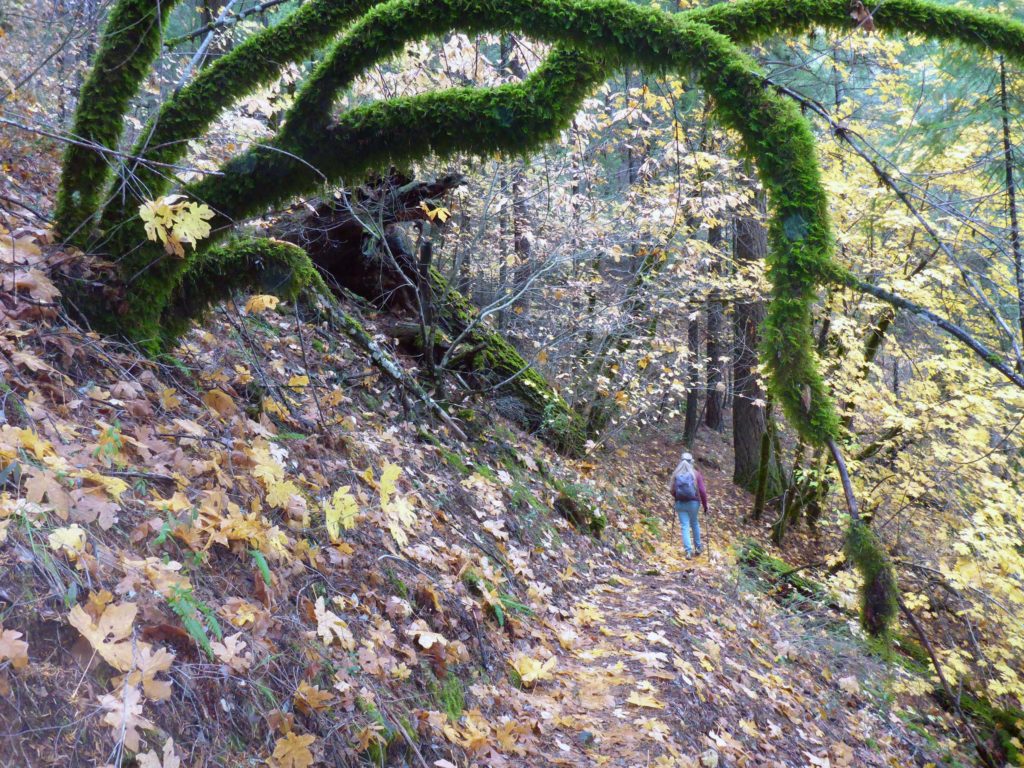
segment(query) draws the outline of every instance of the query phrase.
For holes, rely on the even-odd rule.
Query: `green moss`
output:
[[[360,68],[389,54],[405,41],[450,28],[468,32],[513,29],[555,41],[583,45],[603,58],[606,67],[631,62],[655,71],[702,69],[702,82],[715,96],[724,121],[740,133],[769,190],[773,207],[771,275],[779,298],[768,320],[773,329],[766,334],[767,360],[776,375],[776,395],[801,433],[819,443],[837,434],[839,422],[816,367],[810,333],[810,305],[831,259],[832,235],[811,132],[796,108],[765,88],[753,62],[712,29],[654,11],[607,0],[487,4],[483,6],[471,0],[452,0],[440,5],[418,0],[393,0],[372,9],[345,35],[297,98],[298,119],[285,131],[279,149],[302,156],[306,164],[333,178],[342,164],[350,177],[370,168],[420,155],[428,148],[443,156],[459,149],[520,151],[562,127],[572,112],[565,105],[579,103],[605,71],[581,54],[557,50],[533,82],[487,90],[459,89],[352,110],[324,132],[312,113],[326,108],[336,89],[346,85]],[[280,177],[262,187],[276,194],[294,194],[291,183],[309,184],[311,168],[301,169],[288,156],[258,146],[226,167],[225,174],[196,189],[196,197],[218,201],[217,207],[238,218],[258,195],[251,182],[270,173]],[[561,410],[546,422],[561,430],[560,417],[573,418]],[[535,92],[527,104],[515,101],[528,86]],[[502,365],[503,355],[493,353],[481,362]],[[513,109],[499,108],[496,98],[515,103]]]
[[[435,678],[430,681],[430,690],[436,704],[442,712],[446,714],[451,722],[456,722],[460,718],[465,706],[465,691],[462,681],[453,673],[449,671],[442,682]]]
[[[889,559],[869,527],[863,523],[853,521],[847,531],[844,548],[847,558],[857,569],[862,577],[861,594],[861,623],[872,636],[885,638],[898,613],[896,578]]]
[[[393,569],[387,568],[384,572],[385,577],[390,585],[394,593],[399,597],[406,600],[410,599],[412,593],[408,586],[397,574]]]
[[[795,106],[766,88],[755,64],[734,45],[816,25],[849,28],[848,6],[839,0],[745,0],[673,15],[615,0],[441,0],[391,0],[368,10],[338,42],[301,90],[282,135],[231,160],[222,172],[186,189],[191,197],[203,200],[220,212],[215,224],[220,231],[275,202],[315,189],[325,181],[357,178],[369,171],[429,154],[524,152],[559,134],[580,103],[613,68],[629,65],[652,71],[695,72],[713,98],[724,123],[740,133],[745,151],[755,162],[771,201],[769,274],[774,292],[763,334],[764,358],[771,372],[771,391],[803,438],[818,444],[837,436],[841,425],[816,364],[811,335],[811,308],[818,287],[833,273],[833,239],[811,131]],[[578,46],[587,53],[559,47],[526,82],[489,89],[466,88],[379,103],[349,111],[328,125],[334,97],[364,70],[416,39],[457,30],[465,32],[517,31],[558,44]],[[358,1],[314,0],[203,72],[166,105],[147,140],[151,158],[180,157],[184,139],[194,138],[232,101],[275,75],[281,66],[321,44],[364,8]],[[76,116],[76,133],[107,147],[116,145],[128,101],[146,72],[159,44],[157,13],[143,0],[121,0],[114,8]],[[191,267],[150,247],[137,248],[142,231],[130,207],[110,217],[109,228],[120,269],[125,311],[115,318],[100,300],[89,305],[102,315],[101,328],[120,328],[133,338],[151,341],[181,278]],[[1024,26],[999,16],[912,0],[892,0],[875,9],[877,26],[967,42],[1024,59]],[[67,155],[58,216],[63,225],[90,217],[106,176],[106,159],[98,153],[75,150]],[[535,379],[524,373],[518,394],[531,396],[538,427],[573,450],[583,441],[578,418]],[[497,349],[482,353],[481,364],[510,367],[516,358]]]
[[[90,72],[79,94],[79,101],[71,134],[81,143],[69,144],[65,153],[54,219],[61,236],[79,245],[88,240],[88,221],[95,215],[109,175],[111,156],[102,150],[117,150],[130,101],[149,74],[153,61],[159,53],[163,27],[177,0],[155,3],[150,0],[118,0],[111,10]]]
[[[825,586],[799,573],[788,563],[771,555],[761,544],[753,540],[745,540],[737,548],[738,560],[744,567],[749,575],[763,581],[774,589],[781,586],[798,596],[794,599],[799,602],[808,600],[823,606],[832,605],[836,602]]]
[[[960,705],[964,712],[983,724],[994,737],[1000,752],[998,758],[1004,761],[1006,765],[1024,766],[1024,710],[1013,707],[999,708],[984,698],[969,694],[961,694]],[[942,698],[946,699],[943,692]]]
[[[554,510],[571,522],[575,527],[587,531],[599,539],[608,523],[607,517],[599,509],[595,503],[592,491],[589,487],[576,483],[567,483],[552,477],[548,480],[552,486],[558,493],[554,505]]]
[[[161,318],[158,333],[167,347],[209,309],[239,291],[255,291],[274,295],[284,300],[294,301],[306,288],[314,288],[326,294],[327,289],[305,251],[297,246],[277,240],[257,239],[241,239],[207,250],[198,258],[191,260],[171,296]]]
[[[468,476],[472,474],[472,470],[458,454],[441,447],[440,451],[446,462],[464,476]]]
[[[365,753],[373,765],[383,766],[387,764],[388,747],[400,736],[394,724],[385,718],[383,714],[373,702],[363,697],[357,697],[356,702],[357,706],[372,722],[380,727],[379,734],[380,740],[370,742]]]
[[[144,190],[152,199],[168,191],[172,178],[160,164],[175,164],[185,156],[189,141],[200,138],[225,109],[257,88],[273,81],[289,63],[297,62],[328,42],[346,24],[373,4],[376,0],[313,0],[291,13],[278,24],[254,34],[226,55],[218,58],[200,71],[191,82],[166,101],[142,131],[132,153],[145,162],[133,162],[123,168],[122,175],[133,177],[130,184],[121,184],[103,216],[104,228],[111,229],[118,226],[140,201],[134,190]],[[154,7],[152,3],[143,1],[143,5]]]

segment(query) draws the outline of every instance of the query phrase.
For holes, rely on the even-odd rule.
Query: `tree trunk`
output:
[[[765,416],[767,429],[761,434],[759,449],[759,454],[755,494],[755,501],[752,515],[752,519],[759,520],[763,515],[768,489],[768,480],[772,465],[771,460],[772,424],[771,403],[769,399],[765,408]]]
[[[700,338],[699,317],[695,316],[688,320],[687,329],[688,357],[688,375],[684,430],[684,441],[687,446],[693,446],[699,424],[699,405],[700,397],[699,388],[700,378],[699,367],[700,351],[699,344]]]
[[[732,401],[733,413],[734,483],[752,492],[757,487],[759,467],[769,465],[769,457],[762,458],[762,444],[767,444],[767,415],[765,405],[766,396],[758,381],[758,361],[759,327],[765,316],[764,302],[756,297],[749,300],[735,302],[734,307],[734,350],[733,367],[734,389]],[[751,216],[736,218],[734,237],[734,257],[738,264],[761,261],[767,256],[767,233],[760,218]],[[773,496],[777,490],[778,479],[776,475],[766,492]],[[759,196],[758,206],[762,213],[765,209],[763,196]]]
[[[724,303],[719,299],[713,299],[708,302],[707,323],[707,388],[705,412],[705,423],[710,429],[721,431],[724,425],[724,396],[725,384],[723,374],[723,363],[721,359],[725,354],[726,347],[724,342],[725,326],[725,318]],[[709,229],[708,244],[719,249],[723,242],[723,233],[720,225]],[[721,260],[716,258],[712,267],[712,274],[719,274],[722,269]]]
[[[530,305],[530,296],[529,285],[534,269],[532,247],[533,237],[531,219],[527,198],[528,192],[525,162],[520,160],[513,165],[511,190],[512,198],[512,222],[513,248],[516,259],[516,265],[513,277],[513,295],[516,296],[512,306],[516,324],[521,324],[527,317]]]
[[[1016,203],[1016,194],[1014,176],[1015,168],[1009,121],[1009,116],[1004,57],[1000,56],[999,60],[1000,72],[1000,95],[1005,174],[1005,180],[1010,227],[1010,241],[1013,255],[1018,304],[1018,321],[1021,334],[1024,341],[1024,258],[1022,254]],[[1024,372],[1018,364],[1018,370]],[[897,380],[894,372],[894,382]]]

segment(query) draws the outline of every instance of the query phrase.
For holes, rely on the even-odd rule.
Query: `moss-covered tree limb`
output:
[[[419,0],[392,0],[369,11],[338,44],[305,93],[316,93],[319,107],[327,103],[327,95],[351,76],[350,60],[373,61],[402,42],[444,29],[478,32],[492,29],[518,31],[553,41],[585,45],[612,67],[629,62],[654,70],[703,71],[702,82],[714,96],[724,121],[743,136],[747,152],[754,157],[770,195],[773,211],[771,272],[777,295],[765,337],[777,395],[797,429],[818,443],[838,433],[838,420],[814,361],[810,336],[810,307],[817,286],[831,264],[832,237],[813,138],[805,121],[792,105],[764,89],[755,65],[722,36],[706,28],[655,11],[609,0],[495,2],[483,7],[472,0],[451,0],[441,5]],[[300,176],[307,185],[314,167],[331,179],[342,164],[364,161],[376,157],[374,164],[404,159],[404,150],[422,154],[426,147],[445,155],[456,147],[481,152],[527,143],[508,134],[512,115],[493,121],[464,120],[466,115],[494,114],[482,100],[490,99],[495,90],[469,93],[452,125],[440,124],[440,134],[422,128],[454,91],[419,98],[415,113],[389,109],[395,101],[345,114],[338,125],[356,118],[362,129],[373,117],[379,138],[344,143],[306,138],[295,128],[288,136],[292,143],[274,147],[277,153],[259,146],[225,168],[225,175],[197,188],[197,195],[235,216],[268,189],[286,191]],[[555,103],[551,124],[557,130],[569,117],[564,104],[575,103],[593,86],[576,72],[571,83],[548,82],[542,101]],[[275,173],[280,177],[256,189],[252,182]],[[344,157],[353,145],[359,149],[360,158]],[[290,157],[280,152],[302,155],[302,168]],[[332,140],[338,134],[333,126],[327,131]]]
[[[532,0],[524,4],[457,1],[430,4],[423,0],[393,0],[371,10],[341,42],[307,93],[320,95],[320,106],[354,71],[339,64],[338,51],[366,51],[366,57],[353,57],[363,68],[406,41],[440,30],[484,31],[492,29],[516,31],[549,40],[581,45],[603,57],[605,67],[633,63],[653,70],[702,71],[702,81],[715,98],[724,121],[742,134],[746,151],[755,158],[772,201],[770,274],[776,293],[766,324],[765,343],[775,393],[800,433],[819,444],[836,435],[839,423],[815,364],[810,338],[810,307],[816,288],[831,266],[832,238],[810,130],[795,109],[764,90],[755,66],[723,36],[683,15],[676,17],[612,0]],[[499,114],[481,129],[480,113],[494,118],[493,92],[471,89],[355,110],[325,132],[327,138],[303,136],[297,121],[287,138],[298,146],[267,144],[231,162],[224,176],[195,188],[228,216],[267,202],[266,189],[279,196],[293,194],[323,180],[361,172],[382,160],[418,157],[426,151],[517,149],[534,145],[539,137],[518,127],[513,136],[511,114]],[[981,37],[993,46],[1014,47],[1020,26],[981,14],[957,16],[957,23],[944,23],[941,6],[902,0],[892,18],[940,35]],[[838,5],[782,4],[765,0],[750,0],[746,10],[714,18],[721,29],[745,13],[747,34],[763,34],[827,17],[825,23],[839,24],[846,17]],[[550,111],[544,115],[550,133],[558,130],[587,88],[601,73],[543,84],[553,89],[539,95]],[[439,125],[427,111],[454,107],[461,113]],[[364,130],[355,159],[337,139],[349,139]],[[133,277],[150,268],[149,260],[126,265]],[[141,292],[147,304],[154,295],[149,275]],[[537,119],[537,104],[529,103],[524,115]],[[366,136],[365,129],[372,124],[380,136]],[[396,146],[388,146],[392,133],[399,134]],[[346,70],[336,78],[332,66]],[[469,114],[470,131],[461,130]]]
[[[203,251],[232,230],[235,222],[278,202],[321,188],[324,181],[361,177],[396,160],[409,161],[434,151],[445,156],[468,148],[489,146],[488,151],[527,151],[554,137],[568,118],[562,98],[569,97],[571,105],[578,103],[600,82],[602,69],[595,60],[578,53],[565,52],[555,55],[523,83],[495,88],[465,88],[384,102],[348,112],[323,135],[313,155],[303,159],[272,144],[260,145],[228,162],[221,173],[184,189],[189,198],[210,202],[217,210],[212,238],[199,244],[199,254],[184,260],[166,257],[159,245],[146,244],[141,222],[136,216],[123,223],[135,233],[125,237],[125,243],[144,243],[124,252],[119,262],[125,306],[121,314],[111,315],[104,300],[93,302],[92,321],[99,330],[122,333],[137,340],[157,340],[163,309],[191,259],[200,258]]]
[[[325,295],[329,292],[315,267],[304,250],[290,243],[271,239],[247,238],[226,243],[209,249],[191,262],[178,283],[163,314],[160,330],[166,341],[172,343],[206,312],[234,293],[255,290],[293,302],[307,287]]]
[[[131,190],[141,190],[152,198],[165,193],[172,183],[165,174],[160,173],[155,163],[170,164],[180,161],[187,151],[188,142],[201,137],[217,118],[235,102],[279,75],[283,68],[322,47],[348,23],[378,0],[310,0],[277,24],[256,34],[205,68],[189,83],[166,101],[141,132],[133,151],[138,160],[126,164],[121,173],[121,189],[117,190],[103,216],[103,227],[114,228],[127,213],[133,213],[138,196]]]
[[[101,151],[91,149],[86,145],[94,145],[100,149],[117,149],[124,127],[125,117],[130,101],[150,72],[152,64],[159,52],[163,27],[177,0],[119,0],[111,10],[90,72],[81,90],[72,131],[79,143],[69,144],[64,156],[61,181],[54,218],[58,230],[64,238],[80,243],[86,242],[89,220],[96,214],[109,176],[109,158]]]
[[[1024,61],[1024,24],[1003,15],[921,0],[885,0],[885,3],[870,4],[876,30],[882,32],[893,31],[947,41],[955,41],[976,49],[997,51],[1018,61]],[[755,43],[777,34],[801,34],[817,26],[847,31],[852,25],[849,0],[736,0],[684,12],[686,18],[704,23],[725,35],[738,44]]]

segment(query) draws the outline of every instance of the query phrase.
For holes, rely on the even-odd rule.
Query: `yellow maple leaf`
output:
[[[324,691],[316,686],[311,686],[307,681],[301,681],[294,695],[294,701],[296,709],[306,715],[310,715],[314,712],[326,709],[333,703],[334,695],[329,691]]]
[[[393,538],[400,547],[404,547],[409,541],[407,531],[411,530],[416,520],[415,511],[409,502],[397,492],[396,483],[402,472],[400,467],[392,463],[384,465],[378,485],[382,510],[385,514],[387,527]]]
[[[139,755],[136,757],[138,768],[180,768],[181,762],[175,753],[173,738],[168,738],[163,747],[163,754],[162,758],[153,750]]]
[[[214,217],[213,211],[207,205],[189,201],[181,195],[171,195],[144,202],[138,208],[140,218],[143,222],[148,239],[163,242],[166,253],[184,257],[184,244],[192,244],[194,249],[198,241],[209,236],[211,229],[208,222]]]
[[[0,661],[10,660],[12,665],[16,669],[21,669],[27,666],[29,662],[28,651],[28,643],[20,639],[24,634],[13,630],[5,630],[0,627]]]
[[[126,687],[116,693],[100,696],[99,703],[108,712],[102,721],[112,727],[129,750],[137,753],[140,749],[140,736],[137,729],[151,730],[157,728],[153,722],[142,716],[142,693],[137,687]]]
[[[418,619],[411,624],[406,630],[407,634],[417,639],[419,645],[426,649],[431,648],[435,643],[445,647],[448,642],[444,636],[431,630],[424,620]]]
[[[627,703],[640,707],[656,709],[664,709],[664,704],[650,694],[633,691],[627,699]]]
[[[347,623],[331,611],[326,608],[325,600],[322,596],[317,598],[314,609],[314,613],[317,624],[317,633],[324,643],[329,646],[336,641],[344,649],[350,651],[355,649],[355,639],[348,627]]]
[[[172,388],[164,388],[159,393],[159,398],[161,406],[167,410],[172,410],[178,408],[182,403],[180,399],[177,396],[176,390]]]
[[[68,620],[89,642],[97,653],[114,668],[122,672],[130,672],[134,667],[137,654],[152,647],[148,644],[138,640],[127,639],[132,633],[134,620],[137,613],[137,606],[132,603],[119,603],[115,605],[108,605],[99,619],[94,621],[78,604],[73,607],[68,616]]]
[[[284,509],[293,495],[300,496],[301,492],[297,485],[291,480],[273,483],[268,490],[266,499],[268,504],[279,509]]]
[[[280,302],[279,297],[272,295],[258,294],[249,297],[244,306],[245,313],[261,313],[268,310],[276,309]]]
[[[208,205],[192,202],[186,202],[181,205],[174,228],[174,233],[181,242],[191,243],[195,249],[195,243],[209,236],[211,229],[209,222],[215,215]]]
[[[348,530],[354,527],[359,510],[357,501],[350,490],[350,486],[343,486],[335,491],[329,502],[324,504],[325,521],[331,541],[337,541],[341,528]]]
[[[84,551],[86,544],[86,536],[84,530],[77,523],[55,529],[48,537],[49,546],[54,552],[65,552],[70,560],[75,560]]]
[[[524,687],[529,687],[538,681],[551,678],[553,669],[557,659],[553,656],[543,663],[538,660],[523,654],[508,662],[518,674]]]
[[[208,391],[202,397],[203,402],[222,419],[224,419],[236,412],[237,408],[232,397],[220,389],[215,388]]]
[[[276,741],[273,757],[280,768],[309,768],[315,761],[309,748],[316,740],[315,736],[309,734],[300,736],[294,732],[290,732]]]

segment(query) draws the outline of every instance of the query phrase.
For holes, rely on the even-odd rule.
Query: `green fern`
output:
[[[213,633],[219,641],[223,639],[222,631],[213,613],[213,609],[204,602],[197,600],[190,589],[173,588],[171,596],[168,600],[168,604],[181,621],[184,628],[193,639],[204,651],[211,660],[215,658],[209,637],[208,631]],[[210,624],[209,629],[203,620],[204,616]]]

